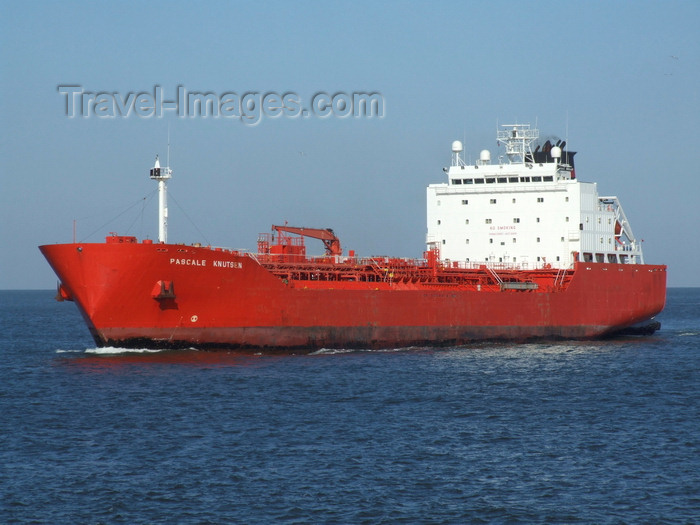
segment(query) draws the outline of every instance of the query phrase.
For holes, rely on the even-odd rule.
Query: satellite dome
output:
[[[462,152],[463,150],[463,146],[461,142],[457,140],[452,143],[452,152],[457,153]]]

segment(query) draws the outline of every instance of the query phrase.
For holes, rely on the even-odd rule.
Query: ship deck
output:
[[[331,257],[308,258],[301,257],[294,259],[265,254],[259,254],[253,257],[268,271],[289,284],[307,287],[325,287],[332,283],[352,287],[352,283],[363,283],[399,288],[454,288],[484,291],[535,291],[544,292],[566,289],[574,274],[574,270],[548,268],[530,269],[499,264],[459,263],[446,264],[441,262],[421,259],[404,259],[384,257],[356,258],[346,258],[337,262]]]

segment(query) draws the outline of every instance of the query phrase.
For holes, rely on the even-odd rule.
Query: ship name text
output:
[[[202,267],[210,266],[216,268],[221,268],[242,269],[242,263],[233,261],[215,260],[209,262],[205,259],[172,258],[168,261],[173,265],[193,266]]]

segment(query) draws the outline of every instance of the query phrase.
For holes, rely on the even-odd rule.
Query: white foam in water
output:
[[[84,350],[85,353],[94,354],[105,354],[112,355],[116,354],[137,353],[156,353],[160,352],[167,351],[167,349],[151,349],[143,348],[139,349],[135,348],[107,347],[100,347],[96,348],[89,348]]]
[[[313,352],[309,353],[309,355],[329,355],[351,353],[371,352],[372,353],[381,353],[400,352],[408,350],[414,349],[414,347],[405,347],[401,348],[372,349],[362,349],[350,348],[336,349],[322,348]]]

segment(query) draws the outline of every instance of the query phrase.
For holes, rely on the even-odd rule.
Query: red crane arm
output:
[[[326,250],[326,255],[342,255],[342,251],[340,241],[330,228],[324,229],[300,227],[296,227],[273,225],[272,228],[273,231],[295,234],[311,238],[322,240]]]

